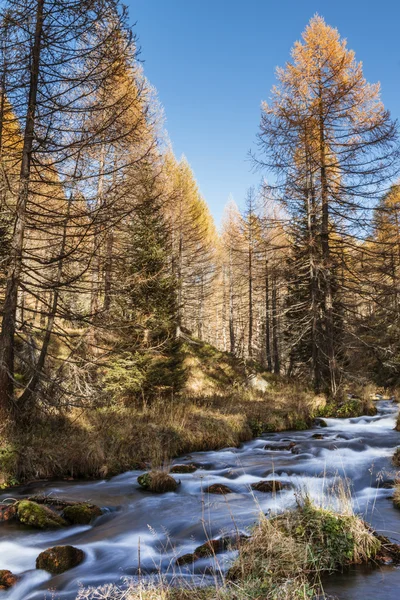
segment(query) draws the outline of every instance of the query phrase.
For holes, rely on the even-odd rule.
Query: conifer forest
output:
[[[400,425],[397,419],[400,383],[400,143],[398,122],[384,104],[380,83],[367,80],[368,62],[361,63],[348,40],[319,14],[309,14],[275,71],[273,89],[266,88],[252,131],[254,143],[245,156],[254,181],[242,198],[220,197],[224,210],[219,223],[185,155],[177,156],[168,133],[168,116],[147,73],[133,1],[129,9],[117,0],[5,0],[0,3],[0,600],[318,600],[396,600],[400,582]]]

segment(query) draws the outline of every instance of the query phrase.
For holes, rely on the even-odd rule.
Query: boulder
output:
[[[137,479],[138,483],[146,490],[156,493],[162,493],[167,492],[176,491],[178,486],[178,482],[171,476],[163,471],[151,471],[140,475]]]
[[[18,579],[18,577],[14,575],[11,571],[7,570],[0,570],[0,590],[6,590],[12,587],[17,583]]]
[[[208,487],[204,490],[206,493],[213,494],[225,495],[233,492],[232,491],[228,486],[227,486],[223,484],[212,484],[212,485]]]
[[[324,439],[325,436],[324,435],[319,433],[316,433],[311,436],[312,439],[320,440]]]
[[[241,542],[247,539],[247,536],[241,535],[237,535],[232,537],[223,537],[216,539],[209,540],[195,549],[193,553],[188,553],[180,557],[176,560],[176,564],[179,566],[190,564],[202,558],[208,558],[225,551],[230,550],[234,550],[240,547]]]
[[[55,546],[44,551],[36,558],[36,568],[50,572],[52,574],[60,574],[79,565],[83,561],[85,556],[84,552],[80,549],[68,545],[66,546]]]
[[[42,529],[47,529],[64,527],[68,525],[66,521],[54,511],[47,507],[28,500],[23,500],[17,503],[17,515],[20,522],[35,528]]]
[[[14,504],[0,504],[0,522],[12,521],[17,519],[17,507],[16,503],[12,503]]]
[[[249,375],[246,382],[246,386],[250,389],[260,392],[265,392],[267,391],[269,387],[269,383],[260,375],[256,374],[253,374]]]
[[[66,521],[74,525],[85,525],[89,524],[96,518],[102,515],[102,510],[98,506],[85,503],[79,503],[81,504],[76,504],[65,507],[63,511],[62,516]]]
[[[173,465],[170,470],[170,473],[179,474],[189,474],[194,472],[198,469],[197,468],[194,464],[180,464],[176,465]]]
[[[265,493],[274,493],[288,488],[288,485],[276,480],[261,480],[261,481],[251,484],[251,487],[253,490]]]

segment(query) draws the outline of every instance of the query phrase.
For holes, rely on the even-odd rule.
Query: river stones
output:
[[[292,441],[288,443],[272,444],[267,444],[264,446],[264,450],[273,451],[289,451],[296,446],[296,442]]]
[[[17,582],[18,581],[18,577],[8,570],[0,570],[0,590],[4,591],[14,586]]]
[[[17,507],[16,503],[12,503],[14,504],[0,504],[0,522],[4,522],[13,521],[17,519]]]
[[[289,488],[288,484],[284,484],[277,480],[261,480],[261,481],[251,484],[251,487],[253,490],[265,493],[273,493]]]
[[[170,473],[179,474],[190,474],[196,471],[197,469],[196,465],[192,464],[176,464],[178,465],[173,465],[170,470]]]
[[[240,547],[240,543],[248,539],[247,536],[241,535],[229,537],[223,537],[216,539],[212,539],[195,548],[194,552],[183,555],[177,559],[175,564],[179,566],[190,564],[202,558],[209,558],[219,553],[230,550],[234,550]]]
[[[62,516],[65,520],[74,525],[87,525],[91,523],[91,521],[103,514],[101,509],[98,506],[84,503],[79,503],[81,504],[76,504],[65,507],[62,513]]]
[[[315,419],[315,423],[317,426],[324,427],[324,428],[329,426],[328,425],[327,423],[324,419],[320,418],[316,418],[318,419]]]
[[[311,438],[316,440],[320,440],[324,439],[325,436],[324,435],[319,433],[316,433],[312,435]]]
[[[229,487],[223,484],[212,484],[204,490],[206,492],[205,493],[221,495],[226,495],[234,492],[229,488]]]
[[[146,490],[156,493],[162,493],[167,492],[176,491],[178,486],[178,482],[170,475],[165,472],[161,471],[151,471],[140,475],[137,479],[138,483]]]
[[[27,500],[23,500],[17,503],[17,512],[18,520],[22,523],[38,529],[48,529],[64,527],[68,525],[66,521],[54,511],[46,506],[42,506],[34,502]]]
[[[65,546],[57,546],[50,548],[39,554],[36,560],[36,568],[50,572],[52,574],[60,574],[79,565],[84,559],[85,555],[83,550],[67,545]]]

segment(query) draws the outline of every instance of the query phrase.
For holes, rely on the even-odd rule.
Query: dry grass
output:
[[[400,467],[400,447],[397,447],[394,453],[392,458],[392,462],[396,467]]]
[[[394,489],[393,500],[394,505],[395,507],[400,509],[400,484],[397,484]]]
[[[250,538],[239,545],[239,553],[229,572],[225,581],[216,580],[214,587],[198,588],[192,586],[175,574],[176,587],[170,587],[161,574],[154,580],[141,583],[126,581],[124,586],[106,585],[99,588],[82,589],[76,600],[304,600],[317,597],[322,594],[321,577],[323,573],[341,570],[349,564],[370,562],[381,549],[381,542],[361,519],[351,513],[348,494],[343,487],[339,490],[341,507],[340,512],[315,506],[307,497],[299,498],[297,510],[275,515],[271,520],[262,515]]]
[[[311,425],[314,417],[324,411],[327,402],[323,396],[315,396],[308,388],[261,371],[257,365],[245,366],[243,362],[206,344],[197,344],[183,349],[186,383],[180,394],[171,397],[161,396],[146,404],[120,404],[115,402],[101,408],[74,409],[61,415],[51,415],[36,420],[31,431],[16,435],[0,433],[0,481],[13,483],[37,478],[68,477],[105,477],[136,468],[159,468],[173,458],[190,452],[203,451],[238,445],[266,431],[281,431],[293,429],[304,429]],[[266,391],[251,390],[247,385],[248,372],[255,372],[269,383]]]

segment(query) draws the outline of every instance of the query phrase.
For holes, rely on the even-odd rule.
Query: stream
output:
[[[0,525],[0,567],[21,575],[21,579],[15,587],[6,592],[0,592],[0,600],[74,600],[80,585],[95,586],[111,582],[121,583],[123,577],[137,576],[139,561],[142,573],[163,573],[172,580],[183,578],[202,584],[214,581],[229,565],[234,553],[228,552],[213,559],[204,558],[186,566],[176,567],[175,560],[179,556],[192,551],[208,539],[247,531],[256,520],[260,511],[266,513],[294,507],[296,491],[306,490],[316,502],[332,502],[331,487],[340,477],[350,481],[355,512],[359,513],[381,533],[400,544],[400,511],[395,509],[391,500],[392,490],[385,487],[385,482],[395,477],[395,470],[390,460],[396,446],[400,445],[400,433],[393,430],[399,406],[391,401],[377,401],[378,415],[344,419],[325,419],[329,427],[318,427],[305,431],[265,434],[237,448],[228,448],[218,451],[194,453],[173,462],[177,464],[194,463],[200,468],[192,474],[175,475],[181,482],[177,492],[156,495],[143,491],[136,481],[139,471],[131,471],[108,480],[86,481],[38,482],[0,493],[0,500],[10,497],[18,498],[41,493],[52,494],[73,500],[89,501],[107,510],[91,525],[43,532],[30,530],[18,524],[6,523]],[[340,574],[336,573],[327,577],[324,583],[325,592],[341,600],[397,600],[400,596],[400,567],[357,567]],[[81,565],[61,575],[53,576],[35,568],[35,559],[41,551],[51,546],[70,544],[85,550],[86,558]],[[262,479],[275,479],[292,486],[275,494],[254,492],[249,485]],[[234,492],[225,496],[206,494],[202,491],[213,483],[224,483]],[[290,442],[296,442],[295,452],[281,448]],[[315,433],[323,434],[323,439],[312,438]]]

